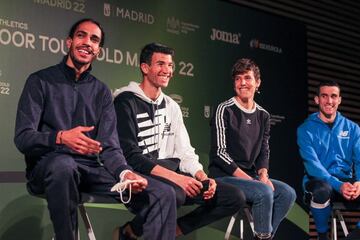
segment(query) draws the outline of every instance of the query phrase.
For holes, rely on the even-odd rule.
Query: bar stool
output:
[[[240,240],[243,240],[244,238],[244,220],[243,216],[245,215],[248,222],[249,222],[252,232],[253,234],[254,232],[254,223],[253,218],[251,214],[251,207],[250,205],[246,205],[241,212],[241,210],[234,214],[231,218],[228,225],[225,235],[225,240],[228,240],[230,236],[235,222],[237,218],[241,218],[239,219],[240,229]]]

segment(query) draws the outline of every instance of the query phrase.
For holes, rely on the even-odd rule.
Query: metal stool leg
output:
[[[244,210],[244,214],[245,213],[250,225],[251,229],[252,229],[252,233],[254,234],[254,221],[252,216],[250,212],[250,209],[249,208],[245,208]]]
[[[244,222],[242,217],[240,220],[240,240],[243,240],[244,238]]]
[[[231,218],[229,223],[225,234],[225,238],[223,239],[227,240],[229,239],[231,232],[237,216],[238,214],[239,213],[235,213]],[[240,230],[241,232],[241,229]],[[240,234],[241,236],[241,233]]]
[[[91,223],[85,208],[83,204],[79,204],[79,206],[78,206],[80,214],[82,218],[87,231],[89,240],[96,240],[96,239]]]
[[[331,221],[332,226],[331,231],[332,229],[332,235],[331,239],[333,240],[337,240],[337,229],[336,216],[333,212],[332,215],[332,223]]]
[[[340,211],[339,210],[335,210],[335,214],[338,218],[341,226],[344,233],[345,237],[349,234],[348,230],[343,217]]]

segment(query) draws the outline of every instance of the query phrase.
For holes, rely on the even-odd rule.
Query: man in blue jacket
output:
[[[28,77],[19,101],[17,113],[15,133],[15,143],[17,147],[25,156],[27,168],[28,189],[30,193],[44,195],[48,203],[48,207],[57,240],[75,240],[77,224],[77,206],[80,201],[80,192],[94,193],[118,197],[117,193],[109,192],[113,185],[120,181],[131,180],[138,180],[131,184],[134,194],[128,206],[136,215],[134,220],[114,232],[114,240],[136,239],[137,236],[143,235],[144,239],[163,240],[175,239],[176,215],[176,205],[175,194],[171,188],[165,184],[148,177],[135,174],[127,164],[119,143],[116,126],[116,115],[113,105],[111,92],[106,85],[90,74],[92,61],[96,59],[104,43],[104,32],[99,23],[91,19],[81,19],[73,25],[66,40],[69,51],[61,63],[33,73]]]
[[[310,209],[313,215],[318,235],[320,240],[327,239],[328,226],[328,222],[331,212],[330,199],[343,199],[346,201],[359,201],[360,189],[360,129],[358,125],[340,114],[337,110],[340,103],[341,103],[340,88],[336,82],[324,82],[319,84],[317,94],[314,99],[319,108],[319,112],[314,113],[297,129],[297,138],[300,154],[303,160],[306,173],[303,180],[305,194],[308,198],[310,202]],[[360,223],[357,223],[357,229],[350,233],[346,239],[360,239]]]

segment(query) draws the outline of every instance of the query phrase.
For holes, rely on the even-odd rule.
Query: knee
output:
[[[297,195],[295,189],[291,188],[293,187],[288,187],[290,188],[288,194],[289,198],[291,201],[291,203],[294,203],[296,201]]]
[[[311,200],[316,203],[321,204],[323,204],[330,200],[331,194],[331,189],[329,189],[326,187],[323,188],[319,188],[313,191],[312,194],[312,198]]]
[[[266,185],[263,184],[262,186],[257,189],[256,188],[258,198],[264,199],[269,201],[273,201],[274,196],[274,192],[272,188],[270,186]]]
[[[178,208],[185,204],[186,199],[186,195],[184,191],[181,190],[183,189],[178,189],[166,184],[165,184],[167,188],[166,193],[167,191],[167,199],[168,203],[170,201],[176,203],[176,208]]]
[[[176,199],[176,193],[174,189],[169,185],[165,183],[159,182],[157,186],[157,190],[155,191],[159,194],[158,198],[162,200],[160,201],[171,203],[175,203]]]
[[[311,195],[311,201],[319,204],[323,204],[329,201],[330,198],[333,190],[332,189],[331,185],[324,181],[320,180],[312,180],[308,182],[306,186],[306,191],[310,193]]]
[[[77,172],[77,166],[73,158],[64,155],[60,156],[54,157],[55,158],[44,159],[46,162],[46,176],[48,176],[52,179],[55,180],[59,180],[65,182],[66,182],[66,180],[70,178],[73,179]]]
[[[296,192],[293,188],[286,184],[285,184],[282,186],[281,193],[283,197],[284,198],[290,203],[294,203],[297,197]]]

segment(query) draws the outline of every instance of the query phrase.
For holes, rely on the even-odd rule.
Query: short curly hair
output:
[[[246,58],[240,58],[242,59],[238,59],[232,68],[231,75],[232,79],[234,80],[236,75],[243,74],[247,72],[252,70],[254,74],[255,80],[260,80],[260,70],[258,66],[253,60]]]

